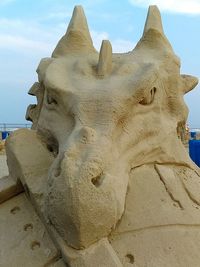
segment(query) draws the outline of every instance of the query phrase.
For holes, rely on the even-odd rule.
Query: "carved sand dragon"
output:
[[[70,266],[120,266],[157,267],[168,266],[172,267],[200,266],[200,173],[198,168],[190,159],[187,152],[177,135],[177,131],[187,120],[188,112],[183,96],[197,85],[198,81],[194,76],[180,74],[180,63],[164,33],[159,11],[156,6],[150,6],[142,37],[133,51],[124,54],[112,53],[112,46],[108,40],[103,40],[99,54],[94,48],[83,9],[76,6],[66,33],[58,43],[51,58],[42,59],[37,70],[39,81],[32,86],[28,93],[37,97],[38,104],[28,106],[26,118],[33,122],[32,130],[19,130],[9,137],[7,144],[8,163],[11,175],[16,179],[20,179],[27,193],[61,251],[64,258]]]

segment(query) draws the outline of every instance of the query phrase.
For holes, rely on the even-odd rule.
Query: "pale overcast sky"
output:
[[[34,98],[27,95],[27,91],[37,79],[35,71],[41,58],[50,56],[58,41],[65,32],[73,10],[74,5],[81,4],[84,8],[95,47],[99,49],[102,39],[109,39],[112,43],[114,52],[126,52],[133,49],[142,34],[148,8],[149,4],[156,4],[160,9],[162,14],[164,30],[176,53],[181,58],[182,66],[182,73],[189,74],[200,77],[200,0],[100,0],[79,0],[81,1],[66,0],[0,0],[0,96],[1,101],[0,108],[0,123],[4,122],[11,123],[25,123],[24,117],[27,105],[34,102]],[[200,85],[196,89],[189,93],[185,98],[190,110],[189,121],[190,127],[200,127]]]

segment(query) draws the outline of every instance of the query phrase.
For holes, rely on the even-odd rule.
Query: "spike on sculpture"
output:
[[[69,266],[78,266],[82,267],[99,266],[178,267],[188,266],[197,267],[200,263],[199,249],[200,245],[200,172],[198,167],[192,162],[177,135],[178,127],[185,124],[188,114],[188,110],[184,102],[183,95],[195,87],[198,81],[195,77],[180,74],[180,63],[163,31],[160,13],[156,6],[150,6],[142,38],[131,52],[123,54],[112,53],[112,47],[109,41],[103,40],[100,53],[94,49],[82,7],[78,6],[74,10],[67,32],[58,43],[51,58],[42,59],[38,68],[39,83],[34,84],[29,93],[37,97],[38,105],[28,107],[26,118],[33,121],[33,130],[20,130],[11,135],[7,142],[7,153],[9,170],[14,179],[20,179],[39,215]]]
[[[105,74],[110,74],[112,70],[112,47],[109,41],[107,40],[103,40],[102,43],[100,52],[99,56],[98,69],[98,75],[103,76],[107,75]]]
[[[68,54],[75,53],[79,53],[96,52],[93,46],[92,40],[89,31],[86,18],[82,7],[77,5],[74,9],[72,18],[69,25],[66,33],[61,39],[55,49],[52,55],[52,57],[58,57],[67,56]]]
[[[161,16],[159,11],[157,7],[158,6],[150,6],[148,12],[146,21],[144,29],[143,36],[149,31],[147,30],[149,30],[153,29],[158,31],[159,32],[164,35],[164,33],[162,23]]]

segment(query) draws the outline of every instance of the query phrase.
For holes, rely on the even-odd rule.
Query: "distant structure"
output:
[[[28,93],[37,97],[37,105],[29,105],[26,118],[33,122],[32,130],[24,129],[16,131],[8,138],[6,147],[9,172],[13,179],[20,180],[37,212],[69,267],[120,266],[174,267],[200,267],[200,170],[190,159],[187,152],[177,134],[186,122],[188,114],[188,110],[184,102],[183,96],[197,85],[198,81],[194,76],[180,74],[180,63],[164,33],[159,11],[156,6],[150,6],[142,37],[133,51],[123,54],[112,53],[112,46],[108,40],[103,40],[99,54],[94,48],[83,9],[76,6],[66,33],[57,44],[51,58],[42,59],[37,70],[39,82],[35,83]]]
[[[0,123],[0,140],[5,140],[9,135],[9,134],[18,129],[25,128],[31,128],[31,124],[29,123],[24,124],[10,123]]]

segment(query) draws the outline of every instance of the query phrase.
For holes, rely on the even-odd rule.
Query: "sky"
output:
[[[25,118],[26,109],[29,104],[35,103],[35,99],[27,94],[30,87],[37,80],[36,69],[41,59],[45,57],[50,57],[58,41],[65,33],[75,5],[82,5],[86,14],[95,49],[99,50],[102,39],[110,39],[114,52],[127,52],[133,49],[139,40],[142,34],[149,4],[156,4],[159,8],[161,12],[165,33],[173,47],[175,52],[181,59],[181,72],[184,74],[190,74],[200,78],[200,0],[78,0],[0,0],[0,108],[0,123],[26,123]],[[200,86],[198,86],[184,97],[190,111],[188,121],[191,128],[200,128]]]

